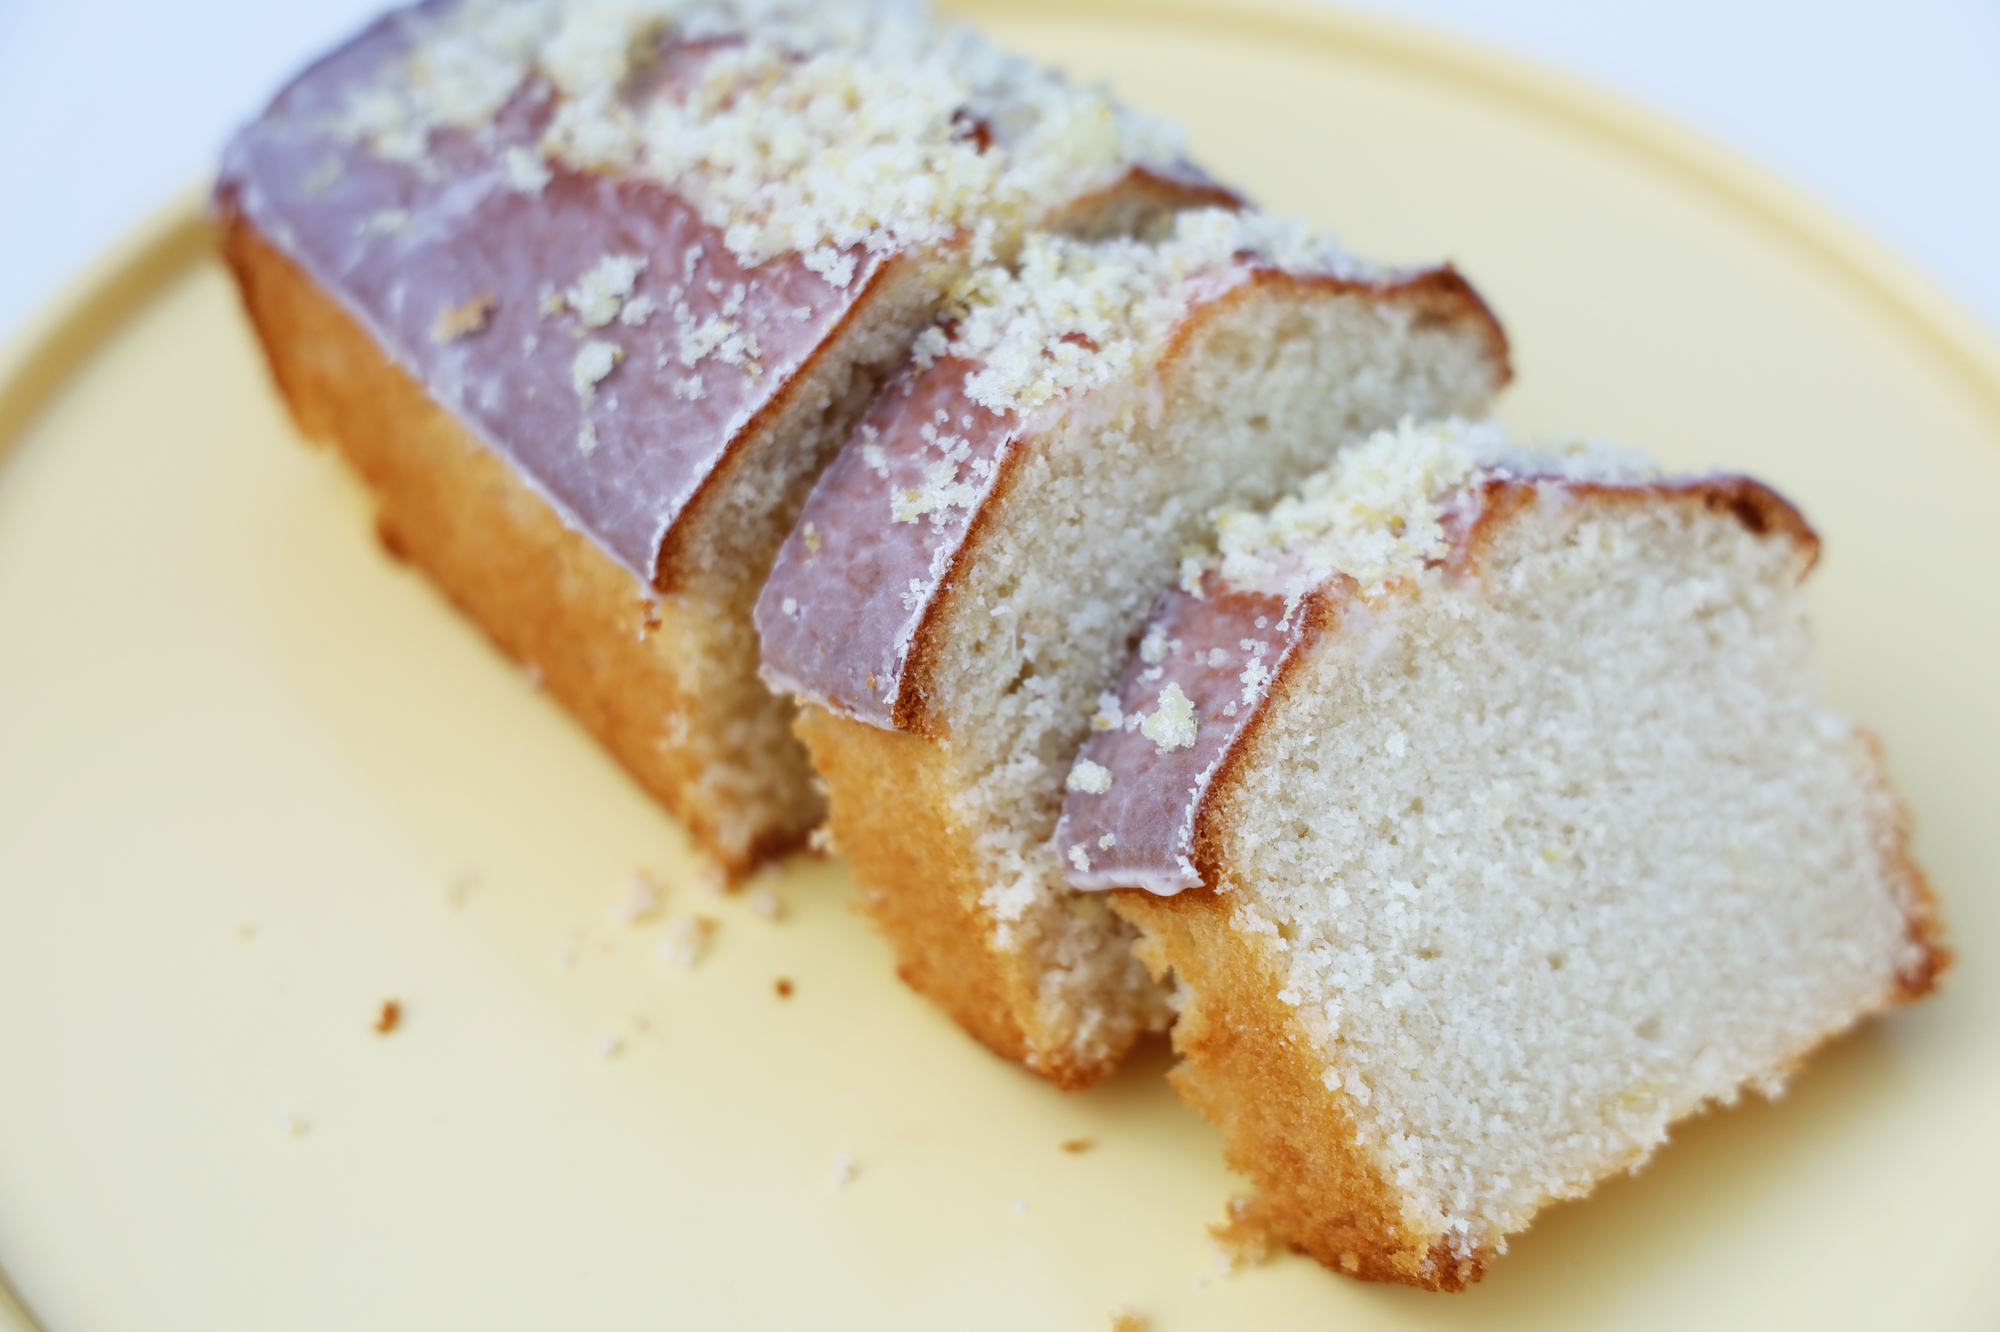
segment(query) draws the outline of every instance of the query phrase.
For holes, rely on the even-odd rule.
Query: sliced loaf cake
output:
[[[1226,514],[1211,552],[1161,604],[1071,774],[1058,839],[1074,887],[1117,888],[1116,911],[1143,929],[1142,955],[1176,990],[1179,1090],[1224,1132],[1230,1162],[1256,1184],[1247,1218],[1339,1271],[1447,1290],[1472,1282],[1540,1208],[1649,1157],[1675,1120],[1752,1088],[1773,1095],[1806,1052],[1865,1016],[1928,993],[1947,959],[1926,882],[1907,856],[1905,820],[1868,735],[1817,704],[1800,581],[1817,557],[1817,538],[1783,498],[1742,477],[1661,480],[1642,459],[1596,446],[1534,451],[1510,445],[1498,426],[1454,424],[1382,434],[1264,514]]]
[[[1450,269],[1387,273],[1356,261],[1322,238],[1257,213],[1186,212],[1163,243],[1031,238],[1017,268],[994,266],[976,275],[878,400],[813,492],[756,608],[768,681],[807,702],[799,727],[830,790],[832,828],[863,886],[868,910],[896,947],[903,976],[995,1050],[1068,1087],[1103,1074],[1141,1031],[1165,1023],[1163,995],[1131,955],[1131,928],[1066,887],[1052,837],[1071,760],[1153,603],[1221,505],[1267,503],[1345,446],[1405,414],[1479,410],[1508,377],[1503,334],[1475,293]]]
[[[379,531],[545,683],[734,872],[801,842],[822,812],[785,703],[758,685],[750,604],[812,481],[948,288],[979,262],[1009,254],[1030,226],[1100,235],[1146,229],[1177,206],[1232,199],[1182,164],[1178,132],[1008,56],[911,5],[679,0],[610,5],[553,0],[457,0],[392,13],[302,75],[229,148],[215,198],[225,248],[280,385],[305,434],[337,443],[379,496]]]

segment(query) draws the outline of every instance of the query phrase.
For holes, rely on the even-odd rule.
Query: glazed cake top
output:
[[[590,5],[549,0],[463,0],[394,12],[302,75],[228,148],[217,196],[359,318],[387,353],[515,466],[558,511],[643,581],[653,582],[665,537],[742,431],[767,409],[860,302],[893,255],[944,242],[1003,248],[1050,211],[1143,169],[1185,179],[1176,134],[902,5]]]
[[[1019,229],[1065,201],[1109,187],[1133,164],[1172,172],[1184,155],[1179,130],[999,51],[964,26],[933,21],[919,5],[849,0],[649,0],[645,4],[574,0],[465,0],[454,7],[418,10],[410,50],[349,94],[335,127],[388,159],[421,161],[436,130],[471,130],[491,122],[524,87],[539,82],[553,91],[552,115],[533,150],[565,166],[659,181],[691,201],[740,263],[753,266],[793,252],[843,287],[853,275],[852,247],[878,253],[943,241],[955,233]]]
[[[1042,233],[1029,236],[1017,264],[977,270],[948,300],[939,323],[918,338],[908,367],[880,396],[840,455],[821,477],[783,548],[756,610],[767,682],[855,719],[892,728],[914,640],[1020,442],[1075,414],[1124,429],[1159,406],[1153,374],[1192,312],[1263,272],[1374,282],[1385,274],[1349,255],[1321,233],[1258,213],[1215,209],[1183,212],[1166,241],[1080,241]]]

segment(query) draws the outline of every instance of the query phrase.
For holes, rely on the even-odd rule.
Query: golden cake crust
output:
[[[734,874],[801,845],[821,816],[817,800],[799,799],[784,816],[746,838],[733,793],[708,789],[701,760],[685,744],[698,708],[717,705],[690,692],[675,647],[681,634],[702,632],[672,595],[657,598],[585,536],[567,526],[506,461],[489,449],[387,356],[347,312],[225,204],[221,221],[221,243],[284,399],[305,436],[338,447],[377,497],[377,530],[386,548],[424,571],[505,653],[538,674],[543,685]]]
[[[1228,924],[1229,904],[1217,894],[1196,891],[1165,897],[1128,889],[1114,892],[1114,909],[1146,933],[1138,953],[1159,980],[1178,975],[1184,1000],[1172,1031],[1180,1062],[1169,1076],[1179,1094],[1224,1134],[1225,1160],[1257,1188],[1238,1218],[1346,1275],[1440,1290],[1461,1290],[1484,1272],[1486,1254],[1460,1264],[1445,1247],[1405,1233],[1397,1195],[1366,1155],[1355,1148],[1356,1127],[1340,1099],[1325,1092],[1323,1062],[1277,995],[1283,983],[1266,957]]]
[[[1037,979],[1018,956],[990,947],[996,924],[979,900],[986,885],[971,851],[971,836],[953,814],[949,764],[938,746],[923,736],[882,729],[808,705],[801,708],[796,729],[829,787],[831,824],[838,849],[852,860],[867,914],[889,941],[898,959],[898,974],[913,989],[939,1004],[961,1026],[999,1056],[1019,1062],[1064,1089],[1082,1089],[1112,1069],[1125,1047],[1107,1051],[1100,1060],[1081,1060],[1071,1042],[1037,1022]]]

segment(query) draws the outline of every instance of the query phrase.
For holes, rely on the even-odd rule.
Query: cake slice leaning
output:
[[[1383,434],[1265,513],[1225,515],[1206,571],[1162,600],[1146,630],[1155,652],[1126,664],[1116,710],[1147,721],[1094,734],[1077,759],[1058,835],[1074,887],[1117,888],[1115,910],[1143,931],[1142,955],[1177,991],[1175,1084],[1224,1134],[1229,1161],[1256,1185],[1247,1217],[1330,1267],[1361,1277],[1455,1290],[1476,1279],[1539,1208],[1647,1159],[1676,1120],[1752,1088],[1773,1096],[1808,1051],[1866,1016],[1927,994],[1948,961],[1929,889],[1906,853],[1906,823],[1868,734],[1817,705],[1801,587],[1818,540],[1783,498],[1738,476],[1661,480],[1643,460],[1599,446],[1533,451],[1509,444],[1499,426],[1450,424]]]
[[[721,3],[608,6],[545,0],[461,0],[394,12],[299,77],[230,145],[215,198],[223,245],[286,400],[306,435],[336,443],[376,493],[383,541],[417,565],[556,696],[733,873],[799,844],[823,815],[804,753],[790,732],[790,706],[758,685],[750,604],[811,482],[952,284],[984,257],[1009,254],[1031,225],[1099,234],[1148,229],[1177,207],[1232,199],[1182,163],[1174,130],[997,52],[973,35],[898,4]]]
[[[1219,505],[1266,503],[1349,444],[1405,414],[1479,410],[1508,378],[1504,337],[1477,295],[1449,268],[1390,273],[1357,262],[1327,241],[1257,213],[1182,213],[1173,237],[1157,244],[1032,238],[1018,267],[980,273],[883,394],[813,492],[756,608],[768,681],[807,702],[798,726],[829,789],[832,830],[863,888],[866,908],[896,948],[902,975],[994,1050],[1067,1087],[1105,1073],[1141,1031],[1165,1024],[1164,997],[1131,954],[1131,928],[1066,887],[1051,839],[1071,761],[1151,606]]]

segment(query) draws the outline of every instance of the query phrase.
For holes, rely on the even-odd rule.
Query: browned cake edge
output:
[[[690,695],[674,657],[675,617],[686,611],[674,597],[659,598],[563,520],[515,472],[387,356],[343,308],[225,204],[220,209],[221,244],[284,400],[305,436],[337,447],[377,497],[377,532],[389,552],[416,565],[508,655],[538,673],[543,685],[735,876],[803,844],[821,812],[809,795],[750,838],[730,835],[739,815],[732,802],[713,798],[702,788],[703,764],[684,742],[702,720],[701,700]],[[795,761],[800,792],[812,790],[802,750]]]
[[[830,820],[837,849],[852,860],[857,881],[864,886],[862,908],[894,948],[900,977],[913,989],[937,1003],[967,1031],[1002,1058],[1017,1061],[1063,1089],[1081,1089],[1111,1071],[1127,1047],[1106,1050],[1094,1061],[1081,1060],[1070,1041],[1036,1023],[1038,982],[1019,957],[992,947],[996,923],[979,902],[987,884],[971,851],[971,835],[952,814],[950,769],[942,751],[929,739],[842,718],[810,703],[802,707],[795,727],[830,790]]]
[[[1329,1095],[1322,1079],[1327,1067],[1278,995],[1283,983],[1257,948],[1229,925],[1230,904],[1214,894],[1196,891],[1162,898],[1135,889],[1114,892],[1116,910],[1146,934],[1137,951],[1158,979],[1178,978],[1182,1002],[1172,1033],[1179,1061],[1169,1078],[1183,1099],[1223,1133],[1225,1160],[1256,1187],[1237,1220],[1267,1232],[1336,1271],[1367,1280],[1392,1282],[1439,1290],[1461,1290],[1484,1272],[1487,1254],[1461,1266],[1442,1243],[1432,1247],[1402,1228],[1399,1196],[1355,1143],[1356,1129],[1341,1097]]]

